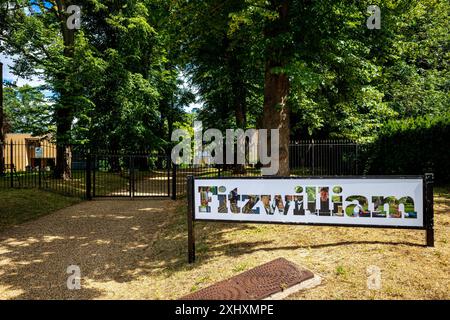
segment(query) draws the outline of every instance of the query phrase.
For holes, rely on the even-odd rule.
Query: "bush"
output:
[[[435,181],[439,183],[445,183],[450,181],[450,113],[441,116],[413,118],[388,122],[383,127],[377,139],[371,145],[367,146],[365,154],[366,163],[365,168],[365,174],[422,174],[426,172],[433,172],[435,175]]]

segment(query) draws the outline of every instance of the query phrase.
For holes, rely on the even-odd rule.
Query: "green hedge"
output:
[[[393,121],[386,123],[383,127],[376,141],[367,147],[365,156],[366,160],[365,172],[368,174],[422,174],[426,172],[433,172],[435,175],[435,181],[439,183],[450,183],[450,112],[444,115],[432,117],[432,116]]]

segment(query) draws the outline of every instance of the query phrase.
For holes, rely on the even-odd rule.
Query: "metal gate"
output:
[[[310,175],[314,176],[329,175],[355,175],[360,174],[358,166],[359,154],[359,144],[350,140],[302,140],[290,144],[290,155],[289,163],[292,174],[301,175]]]
[[[92,182],[92,197],[170,197],[171,193],[171,181],[170,158],[165,155],[139,154],[101,153],[91,154],[90,162],[92,174],[91,178]]]

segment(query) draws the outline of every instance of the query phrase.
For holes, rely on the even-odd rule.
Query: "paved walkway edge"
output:
[[[308,280],[306,280],[298,284],[288,288],[280,292],[278,292],[262,300],[281,300],[287,297],[292,294],[296,293],[302,290],[312,289],[313,288],[320,285],[322,280],[321,276],[315,275],[314,276],[314,277]]]

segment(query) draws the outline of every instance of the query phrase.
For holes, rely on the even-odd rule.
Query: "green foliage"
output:
[[[389,121],[383,127],[378,137],[373,143],[369,145],[366,152],[367,162],[366,172],[370,174],[422,174],[428,172],[434,173],[436,182],[450,182],[450,145],[449,141],[450,133],[450,112],[440,116],[429,116]]]
[[[347,137],[364,142],[374,141],[386,122],[395,119],[407,119],[446,113],[450,104],[450,48],[449,25],[450,3],[446,0],[387,0],[383,1],[295,0],[289,1],[287,25],[279,26],[284,31],[275,36],[269,35],[270,30],[277,31],[279,20],[278,5],[282,1],[246,0],[178,0],[169,2],[157,0],[80,0],[76,3],[82,6],[82,28],[74,33],[73,45],[67,42],[59,10],[46,4],[63,3],[59,0],[35,1],[39,9],[25,0],[14,0],[0,8],[0,50],[16,58],[13,72],[22,76],[41,74],[55,93],[55,103],[43,105],[35,94],[33,106],[20,109],[28,116],[18,116],[19,105],[25,106],[18,93],[7,95],[10,118],[38,119],[45,123],[44,130],[59,126],[66,130],[68,137],[57,135],[60,139],[101,148],[161,150],[170,146],[170,136],[174,128],[190,125],[194,118],[204,121],[204,126],[222,129],[236,127],[258,127],[263,114],[265,75],[268,58],[284,61],[270,72],[287,74],[290,90],[287,101],[291,114],[291,139]],[[379,4],[382,14],[381,30],[368,30],[365,25],[368,15],[367,6]],[[193,90],[204,106],[188,116],[183,108],[196,99]],[[52,117],[51,121],[40,119],[38,113]],[[27,120],[32,131],[37,131],[36,125]],[[192,90],[183,84],[189,79]]]
[[[164,22],[168,15],[167,4],[156,0],[103,1],[91,0],[80,0],[75,3],[82,6],[82,28],[74,32],[72,42],[70,37],[71,31],[66,31],[64,17],[57,5],[69,6],[70,1],[63,3],[59,0],[30,2],[11,1],[0,10],[0,49],[16,59],[13,71],[16,75],[25,76],[40,73],[55,93],[55,102],[49,105],[47,112],[52,115],[52,121],[57,127],[56,137],[59,142],[87,144],[95,148],[162,150],[166,146],[175,122],[183,120],[183,107],[193,100],[192,93],[179,87],[179,74],[167,49],[172,36]]]
[[[39,88],[34,88],[28,85],[24,85],[23,87],[17,87],[13,85],[9,85],[4,90],[4,109],[6,126],[5,127],[7,132],[22,133],[31,133],[34,135],[40,135],[48,133],[53,129],[51,122],[51,115],[49,106],[51,102],[46,99]]]
[[[248,4],[242,1],[234,0],[225,2],[214,0],[198,0],[190,2],[177,1],[171,16],[173,20],[173,31],[175,35],[174,50],[179,53],[177,61],[184,69],[191,83],[197,90],[204,108],[197,110],[197,118],[203,121],[205,126],[217,128],[222,130],[232,127],[255,127],[262,108],[263,62],[261,58],[262,45],[252,25],[240,25],[239,14],[246,9]]]

